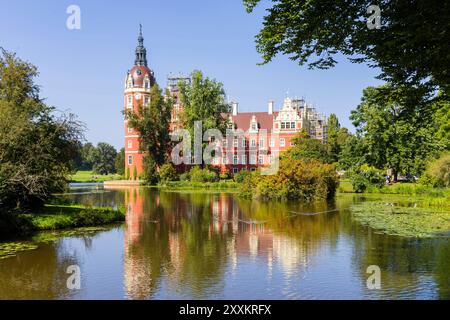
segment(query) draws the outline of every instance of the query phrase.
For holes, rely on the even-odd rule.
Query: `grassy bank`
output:
[[[38,211],[33,213],[20,214],[8,217],[6,221],[2,221],[3,230],[9,231],[9,233],[22,235],[38,231],[76,228],[85,227],[97,226],[120,222],[125,220],[125,215],[124,210],[120,209],[106,208],[88,207],[77,205],[47,205]]]
[[[364,194],[383,194],[406,195],[420,196],[439,197],[450,197],[450,188],[434,188],[430,186],[422,185],[417,183],[400,182],[392,185],[380,187],[368,187]],[[350,180],[341,178],[338,191],[341,193],[354,193],[354,191]]]
[[[115,174],[102,175],[96,174],[91,171],[79,171],[75,173],[77,174],[72,175],[69,177],[69,181],[73,183],[82,183],[97,182],[101,182],[115,180],[120,180],[123,178],[121,175]]]
[[[223,180],[216,182],[200,182],[180,181],[176,181],[170,182],[160,183],[157,187],[164,190],[199,190],[203,189],[210,190],[236,190],[238,187],[240,185],[232,180]]]
[[[429,237],[450,236],[450,208],[436,205],[432,206],[427,206],[426,204],[419,201],[413,206],[400,205],[399,203],[383,201],[370,201],[354,205],[350,209],[355,220],[374,229],[387,234],[408,237],[427,238]]]

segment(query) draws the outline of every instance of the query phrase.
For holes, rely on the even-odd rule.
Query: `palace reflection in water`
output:
[[[126,224],[88,235],[63,237],[53,242],[39,243],[39,248],[0,261],[0,298],[63,299],[222,299],[364,299],[369,298],[396,299],[450,299],[448,271],[450,266],[450,246],[447,239],[415,240],[379,234],[354,222],[348,209],[352,203],[366,200],[354,196],[338,197],[335,202],[306,205],[294,202],[290,203],[246,201],[233,194],[216,193],[165,192],[149,188],[107,189],[78,188],[73,190],[69,197],[76,202],[93,205],[123,206],[126,210]],[[72,292],[66,288],[66,267],[71,264],[78,264],[82,271],[82,290]],[[382,271],[382,290],[368,290],[366,268],[371,265],[378,265]]]

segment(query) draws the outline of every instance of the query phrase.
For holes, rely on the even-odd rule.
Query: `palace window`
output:
[[[128,148],[132,148],[132,140],[128,140]]]
[[[235,168],[234,166],[233,171],[234,174],[238,173],[238,168]]]
[[[285,122],[281,122],[281,129],[285,129]]]
[[[285,138],[280,138],[280,147],[285,147]]]
[[[291,129],[295,129],[296,128],[295,123],[296,122],[291,122]]]
[[[273,138],[271,138],[269,143],[270,147],[275,147],[275,139]]]
[[[133,106],[132,95],[128,95],[127,98],[127,107],[128,109],[132,109]]]
[[[252,147],[256,147],[256,140],[254,139],[251,140],[251,145]]]
[[[258,158],[258,163],[261,165],[265,164],[264,163],[264,156],[262,155],[261,154]]]
[[[236,138],[234,138],[233,145],[234,147],[238,147],[238,139]]]
[[[260,139],[259,141],[259,145],[260,149],[263,149],[264,147],[264,139]]]
[[[128,158],[128,165],[132,165],[133,163],[133,159],[132,155],[129,155]]]
[[[290,129],[290,122],[286,122],[285,124],[285,128],[288,129]]]
[[[128,127],[128,133],[132,133],[133,129],[132,127]]]
[[[247,159],[246,155],[242,155],[241,162],[241,164],[246,165],[247,163]]]
[[[256,155],[250,155],[250,164],[251,164],[255,165],[256,163]]]
[[[271,164],[273,163],[273,156],[271,155],[269,155],[268,159],[268,163]]]
[[[150,103],[150,98],[147,96],[145,96],[144,100],[144,104],[147,105]]]
[[[233,164],[236,165],[238,164],[238,157],[239,156],[235,155],[233,157]]]
[[[242,147],[246,147],[247,145],[247,140],[244,136],[242,139]]]

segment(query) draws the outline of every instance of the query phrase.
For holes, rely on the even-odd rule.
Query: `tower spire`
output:
[[[135,65],[142,66],[147,66],[147,62],[146,49],[144,46],[144,39],[142,33],[142,24],[139,24],[139,28],[138,45],[135,52],[136,54]]]

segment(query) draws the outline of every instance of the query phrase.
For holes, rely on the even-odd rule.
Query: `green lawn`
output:
[[[75,174],[70,176],[69,178],[70,182],[84,183],[89,182],[101,182],[115,180],[120,180],[124,178],[120,175],[116,174],[112,174],[104,175],[95,174],[91,171],[79,171]]]
[[[11,230],[18,234],[28,234],[37,231],[65,229],[105,225],[125,220],[125,213],[123,209],[115,209],[107,207],[90,207],[79,205],[47,205],[31,213],[24,213],[14,216],[10,216],[9,221],[4,221],[2,226],[7,227],[8,222]]]

